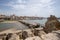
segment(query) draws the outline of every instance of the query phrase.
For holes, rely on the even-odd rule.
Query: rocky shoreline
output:
[[[24,30],[20,30],[12,29],[1,32],[0,33],[0,40],[60,40],[60,23],[55,16],[51,15],[47,20],[47,22],[46,22],[44,27],[42,28],[36,27],[38,28],[34,27],[33,29],[34,24],[32,27],[32,28]],[[30,25],[30,24],[20,21],[22,23],[28,26]]]
[[[0,33],[0,40],[60,40],[60,30],[54,31],[53,31],[50,33],[46,34],[43,30],[43,28],[34,28],[36,29],[32,29],[20,30],[11,29],[1,32]],[[53,38],[52,39],[52,37],[53,37]]]

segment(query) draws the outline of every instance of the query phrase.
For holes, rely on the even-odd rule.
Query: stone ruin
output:
[[[60,30],[60,23],[57,18],[58,17],[56,17],[52,15],[48,18],[47,17],[47,22],[45,23],[45,27],[43,28],[46,33],[52,32],[54,30]]]

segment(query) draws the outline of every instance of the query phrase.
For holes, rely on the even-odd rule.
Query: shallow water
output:
[[[44,25],[46,24],[44,23],[48,20],[46,19],[42,19],[44,20],[22,20],[29,23],[38,23]]]
[[[12,28],[23,30],[24,29],[25,29],[29,28],[24,25],[18,22],[15,23],[0,23],[0,31]]]
[[[28,27],[18,22],[14,23],[0,23],[0,31],[3,30],[11,28],[22,29],[20,30],[28,29]],[[46,19],[42,20],[22,20],[29,23],[34,23],[34,22],[38,23],[42,25],[45,25],[45,22],[48,20]],[[59,21],[60,21],[60,20],[59,19]]]

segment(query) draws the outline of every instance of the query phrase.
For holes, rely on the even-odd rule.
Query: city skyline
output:
[[[51,15],[56,15],[54,16],[60,17],[60,10],[59,12],[60,8],[60,4],[59,6],[60,2],[60,0],[0,0],[0,14],[10,15],[14,14],[20,16],[36,16],[47,17]]]

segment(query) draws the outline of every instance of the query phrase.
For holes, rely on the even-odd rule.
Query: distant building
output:
[[[19,20],[19,17],[14,15],[11,15],[10,18],[10,20]]]
[[[43,17],[39,17],[31,16],[33,17],[29,16],[20,16],[20,17],[13,14],[14,15],[8,16],[4,15],[0,15],[0,19],[9,20],[38,20],[43,19]]]
[[[0,21],[1,19],[6,20],[10,20],[10,17],[5,15],[0,15]]]

